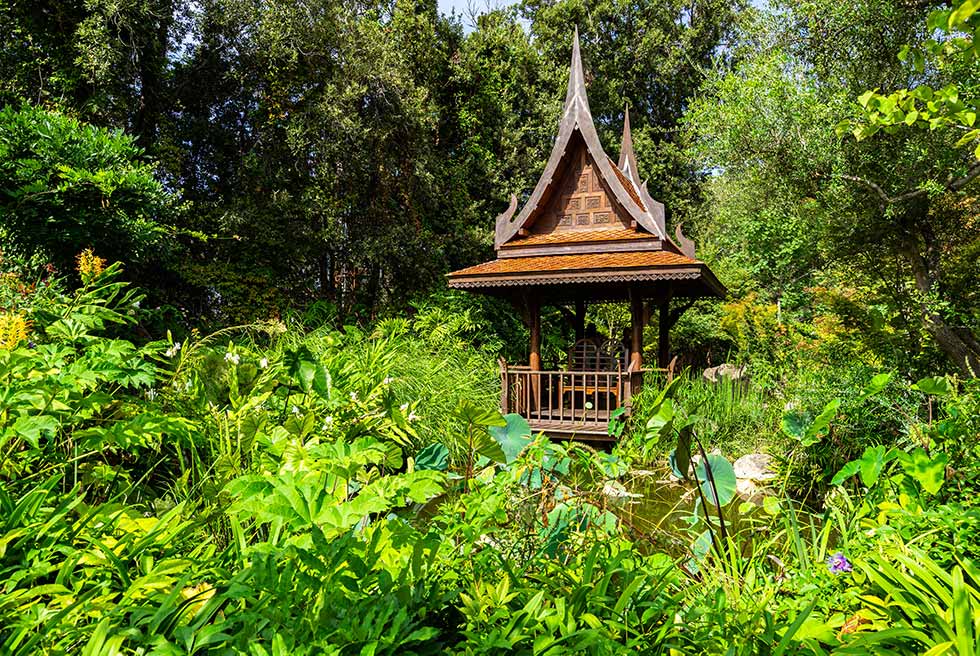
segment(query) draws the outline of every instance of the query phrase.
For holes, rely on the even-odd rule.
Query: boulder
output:
[[[745,500],[755,503],[759,503],[766,495],[766,490],[758,485],[755,481],[748,479],[738,479],[736,486],[736,491],[739,496]]]
[[[776,476],[771,467],[772,459],[770,455],[759,453],[754,453],[741,456],[733,465],[736,478],[740,480],[763,481],[773,480]]]
[[[619,481],[611,480],[605,483],[602,490],[603,494],[611,498],[616,499],[639,498],[643,495],[629,492]]]
[[[733,381],[748,380],[746,366],[738,366],[728,363],[724,363],[715,367],[706,368],[703,372],[703,376],[709,383],[717,383],[723,377]]]

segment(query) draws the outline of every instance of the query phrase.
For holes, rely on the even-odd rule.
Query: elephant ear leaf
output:
[[[702,492],[707,500],[719,508],[728,504],[734,497],[736,493],[737,481],[733,466],[727,459],[720,455],[710,454],[697,465],[696,471]]]
[[[829,402],[806,430],[804,435],[803,446],[809,446],[819,441],[828,430],[831,422],[836,416],[841,402],[838,398]]]
[[[835,418],[841,402],[837,399],[833,399],[824,408],[817,417],[809,422],[807,414],[797,412],[785,413],[780,424],[784,433],[800,442],[803,447],[811,446],[819,441],[828,431],[831,423]]]
[[[669,459],[674,475],[685,480],[689,478],[691,455],[690,449],[691,445],[691,428],[688,427],[683,430],[679,431],[677,445],[670,455]]]
[[[944,483],[946,466],[948,462],[947,454],[940,453],[931,458],[922,448],[917,448],[910,454],[902,454],[901,459],[902,466],[906,473],[912,478],[929,494],[936,494],[941,488]]]
[[[503,416],[505,422],[503,426],[494,425],[489,427],[490,434],[500,446],[508,464],[517,458],[523,449],[532,441],[531,436],[532,432],[528,421],[520,415],[511,413]]]
[[[928,395],[938,395],[940,396],[949,394],[952,390],[951,386],[948,379],[942,376],[937,376],[933,377],[926,377],[916,382],[912,387]]]

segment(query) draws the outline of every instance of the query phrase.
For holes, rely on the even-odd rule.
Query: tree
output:
[[[941,159],[942,167],[921,178],[911,178],[893,190],[870,178],[854,175],[842,176],[870,190],[877,201],[883,215],[898,218],[905,228],[906,235],[899,247],[908,260],[919,296],[923,324],[947,355],[964,371],[973,375],[980,375],[980,340],[969,326],[956,320],[956,312],[950,312],[943,298],[948,292],[943,270],[949,267],[943,260],[950,257],[949,246],[955,246],[956,235],[949,233],[969,229],[961,221],[951,232],[946,225],[936,226],[937,214],[949,214],[936,208],[944,196],[959,195],[980,175],[980,128],[975,126],[980,109],[980,79],[976,66],[980,49],[975,37],[980,34],[980,5],[970,0],[956,0],[951,6],[933,9],[926,20],[927,31],[942,33],[943,39],[925,39],[920,46],[905,46],[900,50],[899,60],[912,63],[917,79],[916,86],[882,94],[876,89],[863,93],[858,99],[862,111],[858,117],[840,122],[838,133],[850,132],[859,140],[867,139],[882,130],[890,135],[909,130],[941,131],[957,141],[949,149],[953,156]],[[969,147],[969,154],[957,155],[957,148]]]
[[[132,137],[81,123],[61,114],[27,106],[21,109],[10,107],[0,110],[0,229],[8,248],[25,257],[38,256],[47,258],[62,271],[72,271],[74,256],[89,246],[105,257],[131,262],[144,263],[157,259],[166,221],[170,215],[170,199]]]
[[[976,231],[969,228],[975,214],[940,186],[964,162],[951,136],[940,131],[884,133],[875,143],[842,141],[835,132],[841,118],[855,115],[853,99],[866,88],[908,86],[910,72],[892,55],[902,44],[923,42],[919,10],[899,1],[869,0],[855,5],[816,0],[777,6],[746,23],[734,73],[717,74],[688,117],[701,162],[719,173],[712,185],[714,205],[731,224],[715,238],[744,240],[739,231],[764,232],[778,237],[772,247],[802,256],[773,260],[772,280],[797,280],[798,312],[812,312],[805,289],[844,282],[862,288],[863,302],[879,316],[865,330],[891,335],[878,341],[891,350],[880,354],[901,367],[927,366],[927,355],[920,346],[921,335],[926,335],[960,368],[968,364],[937,328],[936,316],[958,319],[951,332],[969,334],[968,324],[978,319],[975,295],[947,285],[920,285],[919,263],[961,263],[977,246]],[[934,191],[909,204],[886,203],[866,185],[855,186],[857,180],[873,181],[891,197],[895,190],[924,187]],[[798,272],[791,270],[802,261],[806,264]]]

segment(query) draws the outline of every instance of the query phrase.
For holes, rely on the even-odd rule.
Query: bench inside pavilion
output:
[[[449,273],[449,287],[506,298],[522,313],[530,329],[529,364],[517,367],[501,361],[501,411],[524,415],[533,429],[554,437],[598,441],[608,439],[608,425],[618,407],[629,410],[631,398],[642,383],[644,373],[668,368],[670,328],[695,299],[708,296],[723,297],[726,290],[706,265],[695,258],[694,244],[676,227],[676,242],[666,233],[665,206],[651,197],[638,173],[627,109],[618,163],[603,152],[588,104],[577,30],[574,36],[568,87],[557,139],[543,173],[519,213],[517,196],[512,196],[508,209],[496,219],[495,244],[497,259]],[[574,319],[576,342],[569,348],[564,369],[541,370],[541,306],[563,306]],[[586,335],[586,306],[593,302],[628,302],[631,320],[630,337],[623,341]],[[643,329],[653,312],[658,312],[657,369],[643,367]]]

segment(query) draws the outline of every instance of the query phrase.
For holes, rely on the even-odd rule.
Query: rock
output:
[[[766,490],[758,485],[755,481],[748,479],[738,479],[736,486],[736,493],[745,500],[756,503],[766,495]]]
[[[724,363],[715,367],[706,368],[703,372],[703,378],[711,383],[717,383],[723,377],[733,381],[747,380],[748,377],[745,365],[740,367],[729,363]]]
[[[660,472],[652,470],[637,469],[630,472],[635,476],[640,477],[644,477],[657,476]]]
[[[737,479],[741,480],[762,481],[773,480],[777,476],[771,469],[772,458],[768,454],[756,453],[744,455],[734,462],[734,471]]]
[[[617,499],[636,498],[641,497],[643,495],[629,492],[619,481],[610,480],[605,483],[602,490],[603,494],[611,498]]]

